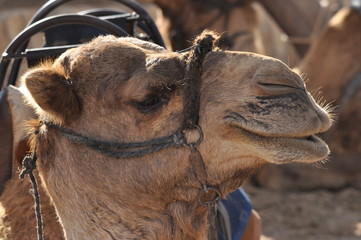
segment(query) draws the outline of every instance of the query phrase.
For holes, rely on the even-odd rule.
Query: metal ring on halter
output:
[[[205,189],[203,189],[198,192],[197,199],[200,205],[208,207],[209,206],[216,205],[220,199],[221,198],[221,194],[219,190],[217,188],[211,187],[206,187],[206,191]],[[215,192],[215,197],[207,202],[202,200],[202,196],[204,196],[204,194],[208,194],[213,192],[214,194]]]
[[[189,147],[193,150],[196,147],[200,145],[200,144],[203,140],[203,132],[199,125],[195,125],[195,129],[197,130],[198,134],[198,139],[196,141],[192,142],[188,142],[186,137],[185,138],[186,140],[185,145]],[[183,133],[185,137],[186,135],[186,133],[185,135],[184,130],[182,130],[182,134]],[[193,128],[192,130],[194,130]]]

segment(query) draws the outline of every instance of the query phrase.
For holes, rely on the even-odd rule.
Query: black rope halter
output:
[[[178,131],[171,135],[165,137],[155,138],[147,141],[139,142],[126,143],[122,142],[106,141],[82,135],[70,129],[45,121],[43,124],[47,126],[49,129],[53,129],[57,130],[60,134],[69,140],[75,143],[80,143],[98,152],[110,157],[121,158],[129,158],[140,157],[144,155],[159,151],[165,148],[172,147],[178,147],[182,146],[186,143],[186,139],[184,134],[182,131]]]
[[[32,171],[37,168],[36,167],[36,162],[37,158],[36,151],[36,146],[33,153],[34,154],[29,154],[25,156],[22,162],[23,169],[22,170],[19,176],[22,179],[24,179],[25,175],[28,174],[31,183],[33,188],[33,195],[35,203],[35,212],[37,223],[37,232],[38,240],[43,240],[43,225],[41,211],[41,207],[40,198],[38,190],[38,185],[35,177]]]
[[[171,135],[140,142],[133,142],[129,143],[110,141],[106,141],[86,136],[64,127],[47,121],[40,122],[41,125],[45,125],[49,129],[53,129],[57,131],[64,137],[72,142],[82,144],[92,149],[110,157],[121,158],[133,158],[156,152],[169,147],[178,147],[185,146],[190,148],[191,152],[189,158],[196,178],[201,185],[197,199],[200,204],[208,208],[208,234],[209,240],[215,240],[218,238],[216,228],[216,206],[220,198],[220,192],[216,186],[210,186],[207,182],[207,174],[205,165],[202,157],[197,147],[201,142],[203,138],[203,134],[201,129],[198,124],[199,119],[200,97],[200,92],[202,68],[201,68],[204,57],[213,50],[215,41],[217,40],[214,34],[206,31],[196,39],[196,45],[192,48],[187,61],[187,66],[185,76],[184,121],[181,128]],[[20,175],[21,179],[28,173],[34,189],[34,196],[36,208],[37,225],[38,233],[38,240],[43,240],[43,227],[41,218],[40,201],[36,180],[32,172],[36,167],[36,145],[33,154],[25,157],[23,161],[23,169]],[[186,131],[198,131],[198,139],[194,142],[188,142],[185,136]],[[40,133],[37,130],[35,134]]]

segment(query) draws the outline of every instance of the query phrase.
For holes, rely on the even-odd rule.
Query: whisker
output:
[[[329,159],[329,156],[328,156],[323,159],[319,161],[312,164],[314,168],[315,167],[319,169],[326,170],[329,168],[325,165],[329,162],[330,157]]]

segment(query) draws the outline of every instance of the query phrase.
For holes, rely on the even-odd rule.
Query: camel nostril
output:
[[[270,83],[262,82],[258,82],[258,84],[265,87],[274,88],[292,88],[299,89],[298,87],[286,84]]]
[[[273,83],[263,82],[257,82],[258,86],[264,91],[268,93],[275,94],[287,93],[288,92],[298,90],[303,90],[300,88],[295,86],[284,84]]]

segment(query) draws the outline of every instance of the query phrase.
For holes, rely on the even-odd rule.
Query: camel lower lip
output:
[[[262,142],[262,148],[266,148],[271,150],[278,149],[277,151],[291,151],[297,150],[298,152],[302,152],[306,155],[311,159],[323,159],[329,154],[329,150],[327,144],[321,139],[315,135],[310,135],[302,137],[284,136],[267,136],[252,132],[239,126],[233,126],[239,131],[241,131],[241,135],[254,142]]]

